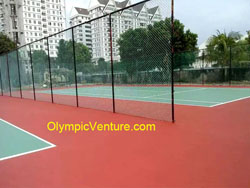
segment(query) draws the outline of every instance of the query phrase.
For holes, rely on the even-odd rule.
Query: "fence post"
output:
[[[230,46],[230,55],[229,68],[229,86],[231,86],[232,74],[232,46]]]
[[[9,66],[8,59],[8,54],[6,55],[7,61],[7,68],[8,78],[9,86],[10,96],[12,97],[11,87],[10,76]]]
[[[178,72],[178,84],[181,85],[182,84],[181,81],[181,76],[182,68],[183,56],[179,54],[181,54],[182,53],[177,53],[175,54],[174,55],[174,59],[177,59],[178,63],[179,61],[180,63],[178,70],[177,74]]]
[[[110,29],[109,27],[110,31],[110,47],[111,63],[111,72],[112,76],[111,74],[112,80],[112,93],[113,109],[113,113],[117,112],[115,110],[115,101],[114,86],[114,77],[113,62],[113,52],[112,37],[112,23],[111,14],[109,14],[109,23]]]
[[[23,98],[22,95],[22,90],[21,77],[20,69],[19,58],[19,53],[17,48],[16,53],[17,60],[18,70],[18,75],[19,79],[20,93],[20,97]]]
[[[2,82],[1,69],[1,65],[0,67],[0,78],[1,90],[1,94],[3,97],[3,86]],[[0,63],[1,64],[1,60]]]
[[[206,84],[203,82],[205,82],[204,80],[205,68],[204,70],[205,66],[204,67],[205,59],[205,53],[203,49],[202,52],[202,85]]]
[[[72,37],[73,51],[73,58],[74,66],[75,80],[76,95],[76,102],[78,108],[79,106],[78,91],[77,74],[76,61],[75,47],[74,32],[74,28],[72,28]]]
[[[171,0],[171,49],[172,47],[171,52],[171,98],[172,114],[172,122],[175,122],[175,118],[174,101],[174,0]]]
[[[47,38],[47,47],[48,57],[49,71],[50,79],[51,93],[51,97],[52,103],[54,103],[53,94],[53,89],[52,80],[51,67],[50,56],[49,41],[48,36]]]
[[[36,100],[35,86],[34,77],[33,62],[32,55],[31,46],[29,43],[29,54],[30,58],[31,70],[32,78],[33,90],[34,100]]]

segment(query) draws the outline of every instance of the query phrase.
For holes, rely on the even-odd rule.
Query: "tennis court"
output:
[[[195,106],[212,107],[240,100],[245,99],[250,97],[250,88],[234,88],[212,87],[175,87],[175,104]],[[115,86],[115,99],[123,100],[136,101],[150,102],[159,103],[171,103],[171,88],[159,86],[159,87],[146,87],[139,86],[137,87],[133,86],[129,87],[119,86]],[[97,98],[103,98],[112,99],[112,88],[108,86],[89,86],[87,87],[82,87],[78,88],[78,96]],[[52,94],[59,95],[65,95],[72,96],[76,95],[76,90],[71,88],[54,89]],[[50,94],[51,90],[36,91],[42,93]]]
[[[1,150],[0,155],[0,161],[20,156],[40,151],[54,147],[55,147],[55,145],[50,143],[47,141],[27,131],[22,129],[17,126],[10,123],[2,119],[0,119],[0,146]]]

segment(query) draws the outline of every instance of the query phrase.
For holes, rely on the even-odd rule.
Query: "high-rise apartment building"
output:
[[[91,50],[92,50],[92,44],[91,29],[91,25],[89,24],[84,24],[84,25],[77,27],[74,30],[74,38],[76,42],[83,43]],[[89,21],[90,19],[89,11],[87,9],[75,7],[72,11],[70,19],[70,26],[74,26],[85,22]]]
[[[0,0],[0,32],[2,32],[9,36],[9,37],[19,45],[24,41],[20,37],[22,33],[23,35],[23,29],[21,32],[21,27],[22,23],[18,20],[22,17],[22,1],[18,0]]]
[[[1,31],[8,35],[12,39],[20,46],[40,39],[47,36],[65,29],[66,20],[65,11],[65,0],[0,0],[0,27]],[[50,38],[49,45],[50,43],[50,55],[56,57],[56,47],[59,39],[65,37],[61,34]],[[45,41],[32,44],[32,49],[37,50],[44,49]]]
[[[120,60],[119,52],[119,48],[117,44],[117,40],[119,39],[120,35],[129,29],[144,28],[153,23],[162,20],[162,17],[159,6],[153,7],[147,7],[146,3],[144,3],[125,10],[115,14],[114,13],[111,20],[112,22],[112,28],[113,50],[113,57],[116,62]],[[107,61],[111,60],[110,59],[109,19],[108,16],[91,22],[91,28],[92,54],[93,60],[97,61],[99,58],[103,58]],[[91,0],[89,6],[88,10],[84,9],[85,16],[88,16],[89,19],[93,19],[102,16],[106,14],[126,7],[131,5],[131,1],[129,0],[122,1],[120,2],[112,0]],[[78,10],[78,13],[71,17],[71,22],[75,22],[75,17],[80,14]],[[82,35],[85,35],[84,31]],[[86,44],[85,42],[82,43]]]

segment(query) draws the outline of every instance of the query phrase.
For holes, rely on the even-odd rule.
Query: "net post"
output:
[[[50,54],[49,44],[49,41],[48,36],[46,40],[47,40],[47,47],[48,59],[49,69],[50,81],[51,95],[51,99],[52,103],[54,103],[53,94],[52,78],[51,69]]]
[[[117,112],[115,110],[115,101],[114,86],[114,76],[113,61],[113,51],[112,36],[112,23],[111,14],[109,14],[109,25],[110,29],[109,27],[110,31],[109,29],[110,33],[109,31],[110,37],[110,47],[111,63],[111,69],[112,85],[112,93],[113,109],[113,113]]]
[[[20,97],[23,98],[22,94],[22,90],[21,77],[20,68],[19,55],[19,51],[17,48],[16,51],[17,62],[18,70],[18,75],[19,79],[20,93]]]
[[[230,46],[230,54],[229,67],[229,86],[231,86],[232,74],[232,46]]]
[[[31,70],[32,78],[33,90],[34,100],[36,100],[35,84],[34,79],[34,75],[33,64],[32,53],[31,49],[31,45],[29,43],[29,54],[30,58]]]
[[[0,67],[0,77],[1,91],[1,96],[3,96],[3,89],[2,80],[1,69],[1,65]],[[1,60],[0,63],[1,64]]]
[[[8,78],[9,86],[10,96],[12,97],[11,85],[10,78],[9,64],[8,59],[8,54],[6,55],[7,63],[7,68]]]
[[[175,116],[174,101],[174,0],[171,0],[171,49],[172,47],[171,52],[171,100],[172,116],[172,121],[174,124],[175,120]]]
[[[74,28],[71,28],[72,32],[72,37],[73,51],[73,55],[74,69],[75,82],[76,96],[76,102],[78,108],[79,106],[79,101],[78,94],[78,90],[77,75],[76,61],[75,46],[74,32]]]

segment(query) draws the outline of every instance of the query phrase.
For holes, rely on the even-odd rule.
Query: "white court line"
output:
[[[53,144],[33,134],[29,132],[14,125],[13,124],[2,119],[0,119],[0,121],[2,121],[15,128],[22,131],[23,132],[24,132],[38,139],[39,140],[40,140],[50,145],[50,146],[39,149],[33,150],[30,151],[17,154],[6,157],[0,158],[0,162],[1,161],[12,158],[28,154],[44,150],[49,149],[57,146]]]
[[[122,88],[124,87],[115,87],[115,90],[126,90],[141,91],[152,92],[157,93],[161,92],[165,92],[167,91],[162,91],[148,90],[149,87],[148,86],[146,90],[146,88],[144,89],[139,89],[135,88],[131,89],[133,87],[125,88],[127,87]],[[99,87],[101,88],[94,88],[94,89],[95,90],[102,91],[102,90],[105,91],[112,91],[112,90],[111,86],[110,88],[103,88]],[[67,88],[65,89],[56,89],[59,91],[63,92],[63,90],[68,90],[72,88]],[[43,91],[39,93],[45,93],[50,92],[50,90],[46,90],[45,92]],[[87,88],[82,88],[85,89],[90,89],[91,88],[86,87]],[[78,88],[79,91],[81,88]],[[167,88],[171,89],[168,87],[167,87]],[[92,89],[91,87],[92,91],[93,89],[93,87]],[[55,89],[54,91],[56,91]],[[73,93],[75,93],[74,91]]]
[[[250,98],[250,96],[246,96],[248,97],[244,97],[237,99],[225,102],[220,103],[215,105],[209,106],[212,107],[216,107],[217,106],[226,104],[238,101],[243,100],[249,98]]]
[[[184,91],[174,92],[174,94],[182,93],[195,91],[204,90],[208,88],[201,88],[199,89],[188,90]],[[172,94],[170,93],[167,93],[163,94],[155,95],[144,97],[142,98],[148,98],[162,96],[169,94]]]
[[[143,99],[145,99],[145,97],[140,97],[120,95],[116,95],[116,97],[126,97],[125,99],[119,98],[116,99],[123,100],[131,100],[136,101],[151,102],[163,103],[167,103],[168,102],[160,101],[161,102],[157,101],[150,101],[142,100]],[[179,99],[175,99],[175,101],[184,101],[191,102],[202,103],[206,103],[217,104],[221,102],[202,101],[192,100]],[[102,95],[97,97],[102,98],[106,98],[110,99],[112,97],[111,95],[107,95],[106,93],[106,95],[102,94],[103,95],[99,94],[95,94],[98,95]],[[171,99],[161,98],[153,98],[156,99],[161,99],[167,101],[171,101]],[[190,104],[182,104],[185,105],[189,105],[190,107]],[[95,97],[93,96],[86,96],[89,97]],[[133,100],[136,99],[134,98],[139,99],[138,100]],[[109,97],[104,97],[104,96],[108,96]],[[83,93],[86,94],[88,93]],[[198,105],[201,106],[203,105]],[[140,99],[141,99],[140,101],[139,98]],[[196,104],[195,106],[197,106]]]
[[[116,97],[126,97],[126,99],[117,98],[120,100],[128,100],[139,99],[143,99],[155,97],[154,99],[160,99],[168,101],[171,101],[171,99],[162,98],[158,98],[157,96],[162,96],[161,94],[159,95],[150,96],[144,97],[139,97],[124,95],[116,95]],[[95,95],[100,98],[109,98],[113,96],[110,94],[101,94],[85,93],[80,93],[82,94],[86,94],[88,98],[89,97],[94,97],[93,95]],[[208,103],[215,104],[215,103],[217,104],[222,102],[217,102],[203,101],[191,100],[179,99],[175,99],[175,101],[184,101],[189,102],[204,103]],[[202,89],[197,89],[185,91],[175,92],[176,93],[182,93],[191,91],[204,90],[208,88],[200,88]],[[65,92],[62,94],[72,94],[70,93],[74,94],[76,92]],[[158,102],[156,101],[149,101],[141,100],[139,101],[150,102]],[[165,93],[164,95],[171,94],[169,93]],[[57,94],[59,93],[55,93],[53,94]],[[88,95],[92,95],[92,96],[88,96]],[[162,102],[163,101],[159,102],[162,103]],[[188,105],[190,104],[185,104]],[[81,96],[80,94],[79,96]],[[105,97],[106,96],[108,97]]]
[[[215,102],[207,101],[203,101],[191,100],[179,99],[175,99],[175,101],[184,101],[191,102],[202,103],[206,103],[217,104],[221,102]],[[163,98],[156,98],[159,99],[165,99]],[[166,99],[170,101],[172,100],[170,99]],[[184,105],[185,105],[185,104],[184,103]],[[188,105],[189,105],[189,104],[188,103]]]
[[[6,157],[0,158],[0,162],[1,161],[13,158],[25,155],[33,153],[44,150],[49,149],[57,146],[47,146],[49,147],[45,147],[40,149],[34,150],[27,152],[25,152],[13,155]]]
[[[116,95],[116,97],[121,97],[134,98],[143,99],[157,97],[154,99],[164,99],[166,98],[158,98],[157,96],[167,95],[171,93],[166,93],[164,94],[143,97],[139,97],[126,95]],[[80,94],[86,94],[82,96],[84,96],[87,95],[87,97],[93,97],[93,94],[94,95],[99,97],[104,98],[106,98],[102,96],[112,97],[112,94],[102,94],[86,93],[80,93],[79,97],[80,96],[82,95]],[[219,102],[213,102],[203,101],[187,100],[178,100],[181,101],[185,101],[207,103],[221,103]],[[186,91],[175,92],[178,93],[182,93],[192,91],[197,91],[198,89],[194,90],[190,90]],[[63,92],[65,93],[61,93],[64,94],[74,94],[74,92]],[[60,93],[53,93],[56,94],[62,94]],[[204,87],[202,90],[205,89]],[[171,99],[166,99],[168,100],[169,100]],[[92,96],[88,96],[91,95],[92,95]],[[199,90],[201,90],[200,88]]]
[[[118,87],[120,86],[116,87],[113,89],[118,90],[128,90],[137,91],[152,92],[156,93],[157,91],[157,93],[161,92],[165,92],[167,91],[162,91],[148,90],[148,89],[152,87],[145,87],[145,89],[139,89],[131,87],[127,88],[128,87]],[[105,88],[107,89],[103,88],[98,88],[98,90],[112,90],[112,88]],[[170,90],[170,87],[167,87],[164,89],[169,88]],[[152,88],[154,88],[153,86]],[[132,88],[134,89],[131,89]]]

